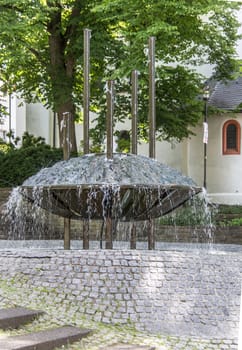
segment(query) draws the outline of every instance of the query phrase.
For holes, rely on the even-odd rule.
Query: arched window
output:
[[[228,154],[240,154],[240,145],[241,141],[240,139],[241,133],[241,129],[240,125],[237,121],[233,120],[228,120],[223,126],[223,153],[224,155]]]

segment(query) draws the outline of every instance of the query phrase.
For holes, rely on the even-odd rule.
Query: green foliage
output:
[[[51,166],[56,162],[62,159],[63,155],[61,149],[54,149],[49,146],[41,142],[37,144],[35,143],[31,143],[20,148],[10,148],[6,153],[0,152],[0,187],[13,186],[17,186],[22,184],[25,179],[39,171],[41,168]],[[35,138],[28,135],[29,140],[35,140]]]
[[[209,204],[202,198],[196,196],[183,205],[181,208],[179,208],[173,212],[164,216],[159,219],[159,223],[162,225],[192,226],[194,227],[211,225],[223,227],[236,226],[242,226],[242,206],[236,205],[217,205],[217,206]]]
[[[180,208],[171,213],[164,216],[159,219],[159,223],[163,225],[191,226],[195,227],[198,226],[210,226],[215,224],[215,221],[217,210],[215,206],[208,205],[205,199],[198,196],[194,196],[196,197],[192,198],[187,202]]]
[[[130,144],[131,142],[130,137],[130,133],[126,130],[121,130],[116,133],[117,139],[117,152],[125,153],[129,153],[130,151]]]
[[[217,226],[225,227],[234,226],[242,226],[242,206],[238,205],[219,205],[218,210],[216,217],[216,222]]]
[[[60,116],[66,111],[75,115],[77,107],[83,104],[83,28],[92,29],[91,44],[91,110],[97,113],[97,121],[91,135],[97,144],[102,144],[104,138],[106,111],[105,80],[110,79],[116,80],[115,121],[121,121],[130,116],[130,89],[129,78],[132,70],[137,69],[140,73],[140,100],[139,105],[140,137],[147,137],[148,83],[148,64],[147,43],[150,36],[156,36],[157,82],[156,86],[157,96],[157,137],[168,140],[175,138],[179,140],[191,134],[189,127],[195,125],[201,115],[201,103],[194,98],[200,89],[203,78],[197,75],[187,67],[207,63],[216,65],[216,77],[227,78],[234,69],[235,45],[238,38],[237,29],[239,24],[234,10],[239,6],[237,2],[224,0],[179,0],[148,0],[104,0],[100,2],[93,0],[51,0],[47,1],[37,0],[2,0],[0,6],[0,79],[4,82],[3,91],[17,91],[28,101],[34,102],[38,100],[58,113],[60,128],[61,122]],[[74,130],[70,139],[74,146]]]
[[[240,214],[242,217],[242,206],[240,205],[219,205],[218,212],[218,213],[223,214]]]
[[[26,131],[23,135],[22,140],[22,148],[33,147],[37,147],[45,144],[45,139],[42,137],[35,137],[35,136],[30,134],[27,132]]]
[[[1,153],[3,154],[7,153],[11,150],[9,149],[12,149],[11,145],[6,143],[2,140],[0,138],[0,155]]]
[[[3,119],[8,115],[6,107],[0,103],[0,126],[2,122],[3,124]]]
[[[225,220],[219,224],[222,226],[242,226],[242,217],[238,218],[234,218],[230,220]]]

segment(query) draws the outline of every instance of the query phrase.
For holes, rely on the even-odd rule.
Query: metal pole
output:
[[[114,83],[112,80],[108,80],[110,81],[107,81],[107,124],[106,122],[107,142],[106,147],[107,159],[111,160],[112,158],[113,160],[113,123],[114,101]],[[106,219],[105,217],[106,224],[105,241],[105,248],[108,249],[112,249],[113,245],[112,240],[113,229],[112,210],[112,203],[108,204]],[[112,196],[108,196],[110,199],[112,202]]]
[[[242,350],[242,282],[241,284],[240,300],[240,312],[239,327],[238,345],[238,350]]]
[[[64,112],[63,115],[63,156],[64,160],[68,160],[70,157],[70,113],[68,112]]]
[[[137,154],[137,129],[138,109],[138,72],[139,71],[136,70],[132,71],[132,73],[131,82],[132,80],[132,104],[131,108],[132,122],[132,152],[133,154]],[[136,225],[134,221],[131,228],[130,247],[130,249],[136,249]]]
[[[11,126],[12,119],[11,121],[12,117],[12,110],[11,106],[12,108],[11,104],[12,96],[10,92],[9,97],[9,142],[11,142],[11,133],[12,125]]]
[[[207,144],[208,143],[204,142],[204,177],[203,186],[206,190],[207,186]],[[207,123],[207,121],[208,105],[207,100],[205,100],[205,104],[204,119],[204,123],[205,123],[204,126],[205,128]]]
[[[137,224],[133,223],[131,228],[131,232],[130,245],[130,249],[136,249],[136,225]]]
[[[138,108],[138,72],[139,71],[136,70],[132,71],[132,104],[131,108],[132,122],[132,152],[133,154],[137,154],[137,128]]]
[[[91,30],[87,29],[84,29],[84,76],[83,107],[83,134],[84,150],[84,154],[88,154],[89,152],[89,115],[90,85],[89,81],[90,73],[90,46]]]
[[[83,249],[84,249],[88,250],[89,248],[89,219],[84,219],[83,222]]]
[[[57,147],[56,146],[56,112],[54,112],[53,115],[53,148]]]
[[[64,218],[64,249],[66,250],[70,250],[70,232],[71,222],[70,218]]]
[[[149,40],[149,157],[154,158],[155,158],[155,138],[156,122],[155,124],[156,119],[156,115],[155,94],[155,37],[150,37]]]
[[[154,250],[155,248],[155,236],[154,223],[152,219],[150,218],[148,222],[148,250]]]
[[[113,249],[112,235],[113,231],[113,220],[111,216],[111,211],[110,214],[106,218],[106,224],[105,241],[105,249]]]
[[[204,133],[203,137],[204,149],[204,169],[203,186],[206,190],[207,186],[207,151],[208,133],[208,123],[207,125],[208,109],[209,91],[209,86],[207,83],[204,87],[203,92],[203,99],[205,103],[204,108]]]
[[[155,158],[155,141],[156,121],[156,115],[155,92],[155,37],[150,37],[149,40],[149,158]],[[150,250],[155,248],[154,225],[153,219],[149,219],[148,232],[148,249]]]
[[[106,154],[107,152],[107,157],[108,159],[112,159],[113,157],[113,122],[114,102],[114,83],[112,80],[108,80],[110,81],[107,81],[107,125],[106,123],[107,138],[106,136],[107,142],[106,147],[107,149]]]
[[[63,112],[63,134],[64,132],[63,138],[64,142],[63,149],[63,154],[64,160],[68,160],[70,157],[70,133],[69,124],[70,114],[69,112],[65,112],[64,114]],[[71,223],[71,222],[70,218],[64,218],[64,248],[65,250],[69,250],[70,248],[70,235],[71,227],[70,229]]]
[[[83,148],[84,154],[88,154],[90,152],[89,147],[89,115],[90,109],[89,111],[90,103],[90,46],[91,30],[87,29],[84,29],[84,60],[83,64],[84,68],[84,79],[83,102]],[[84,218],[83,225],[83,249],[89,249],[89,220]]]

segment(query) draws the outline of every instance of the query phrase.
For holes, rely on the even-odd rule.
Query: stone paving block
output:
[[[44,313],[43,311],[35,310],[28,309],[23,307],[12,307],[14,308],[10,308],[0,309],[0,328],[3,329],[17,328],[22,325],[23,325],[32,321],[36,318]]]
[[[57,347],[68,344],[72,343],[81,339],[89,334],[91,330],[85,329],[81,329],[76,327],[70,326],[64,326],[57,328],[23,335],[15,336],[11,336],[4,339],[0,340],[0,349],[3,350],[51,350]]]

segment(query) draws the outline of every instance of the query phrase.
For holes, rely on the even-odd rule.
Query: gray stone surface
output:
[[[0,310],[0,329],[16,328],[27,323],[32,321],[33,320],[37,317],[43,314],[43,312],[38,310],[31,310],[26,308],[20,307],[11,307],[13,308],[1,309]]]
[[[212,249],[206,250],[193,250],[185,249],[164,251],[98,250],[87,251],[39,250],[16,250],[2,251],[0,255],[0,265],[1,281],[14,280],[21,288],[29,290],[29,294],[33,300],[42,299],[44,294],[46,303],[52,305],[54,300],[64,307],[73,304],[72,315],[84,315],[87,319],[108,324],[130,325],[139,331],[144,331],[154,334],[203,339],[208,340],[205,349],[236,349],[238,338],[242,269],[241,249],[231,249],[226,251]],[[183,349],[189,349],[188,345]]]
[[[85,329],[81,329],[74,327],[68,326],[57,328],[50,330],[46,330],[29,334],[17,336],[7,337],[9,338],[0,341],[0,349],[3,350],[51,350],[57,347],[74,342],[88,335],[90,331]]]

